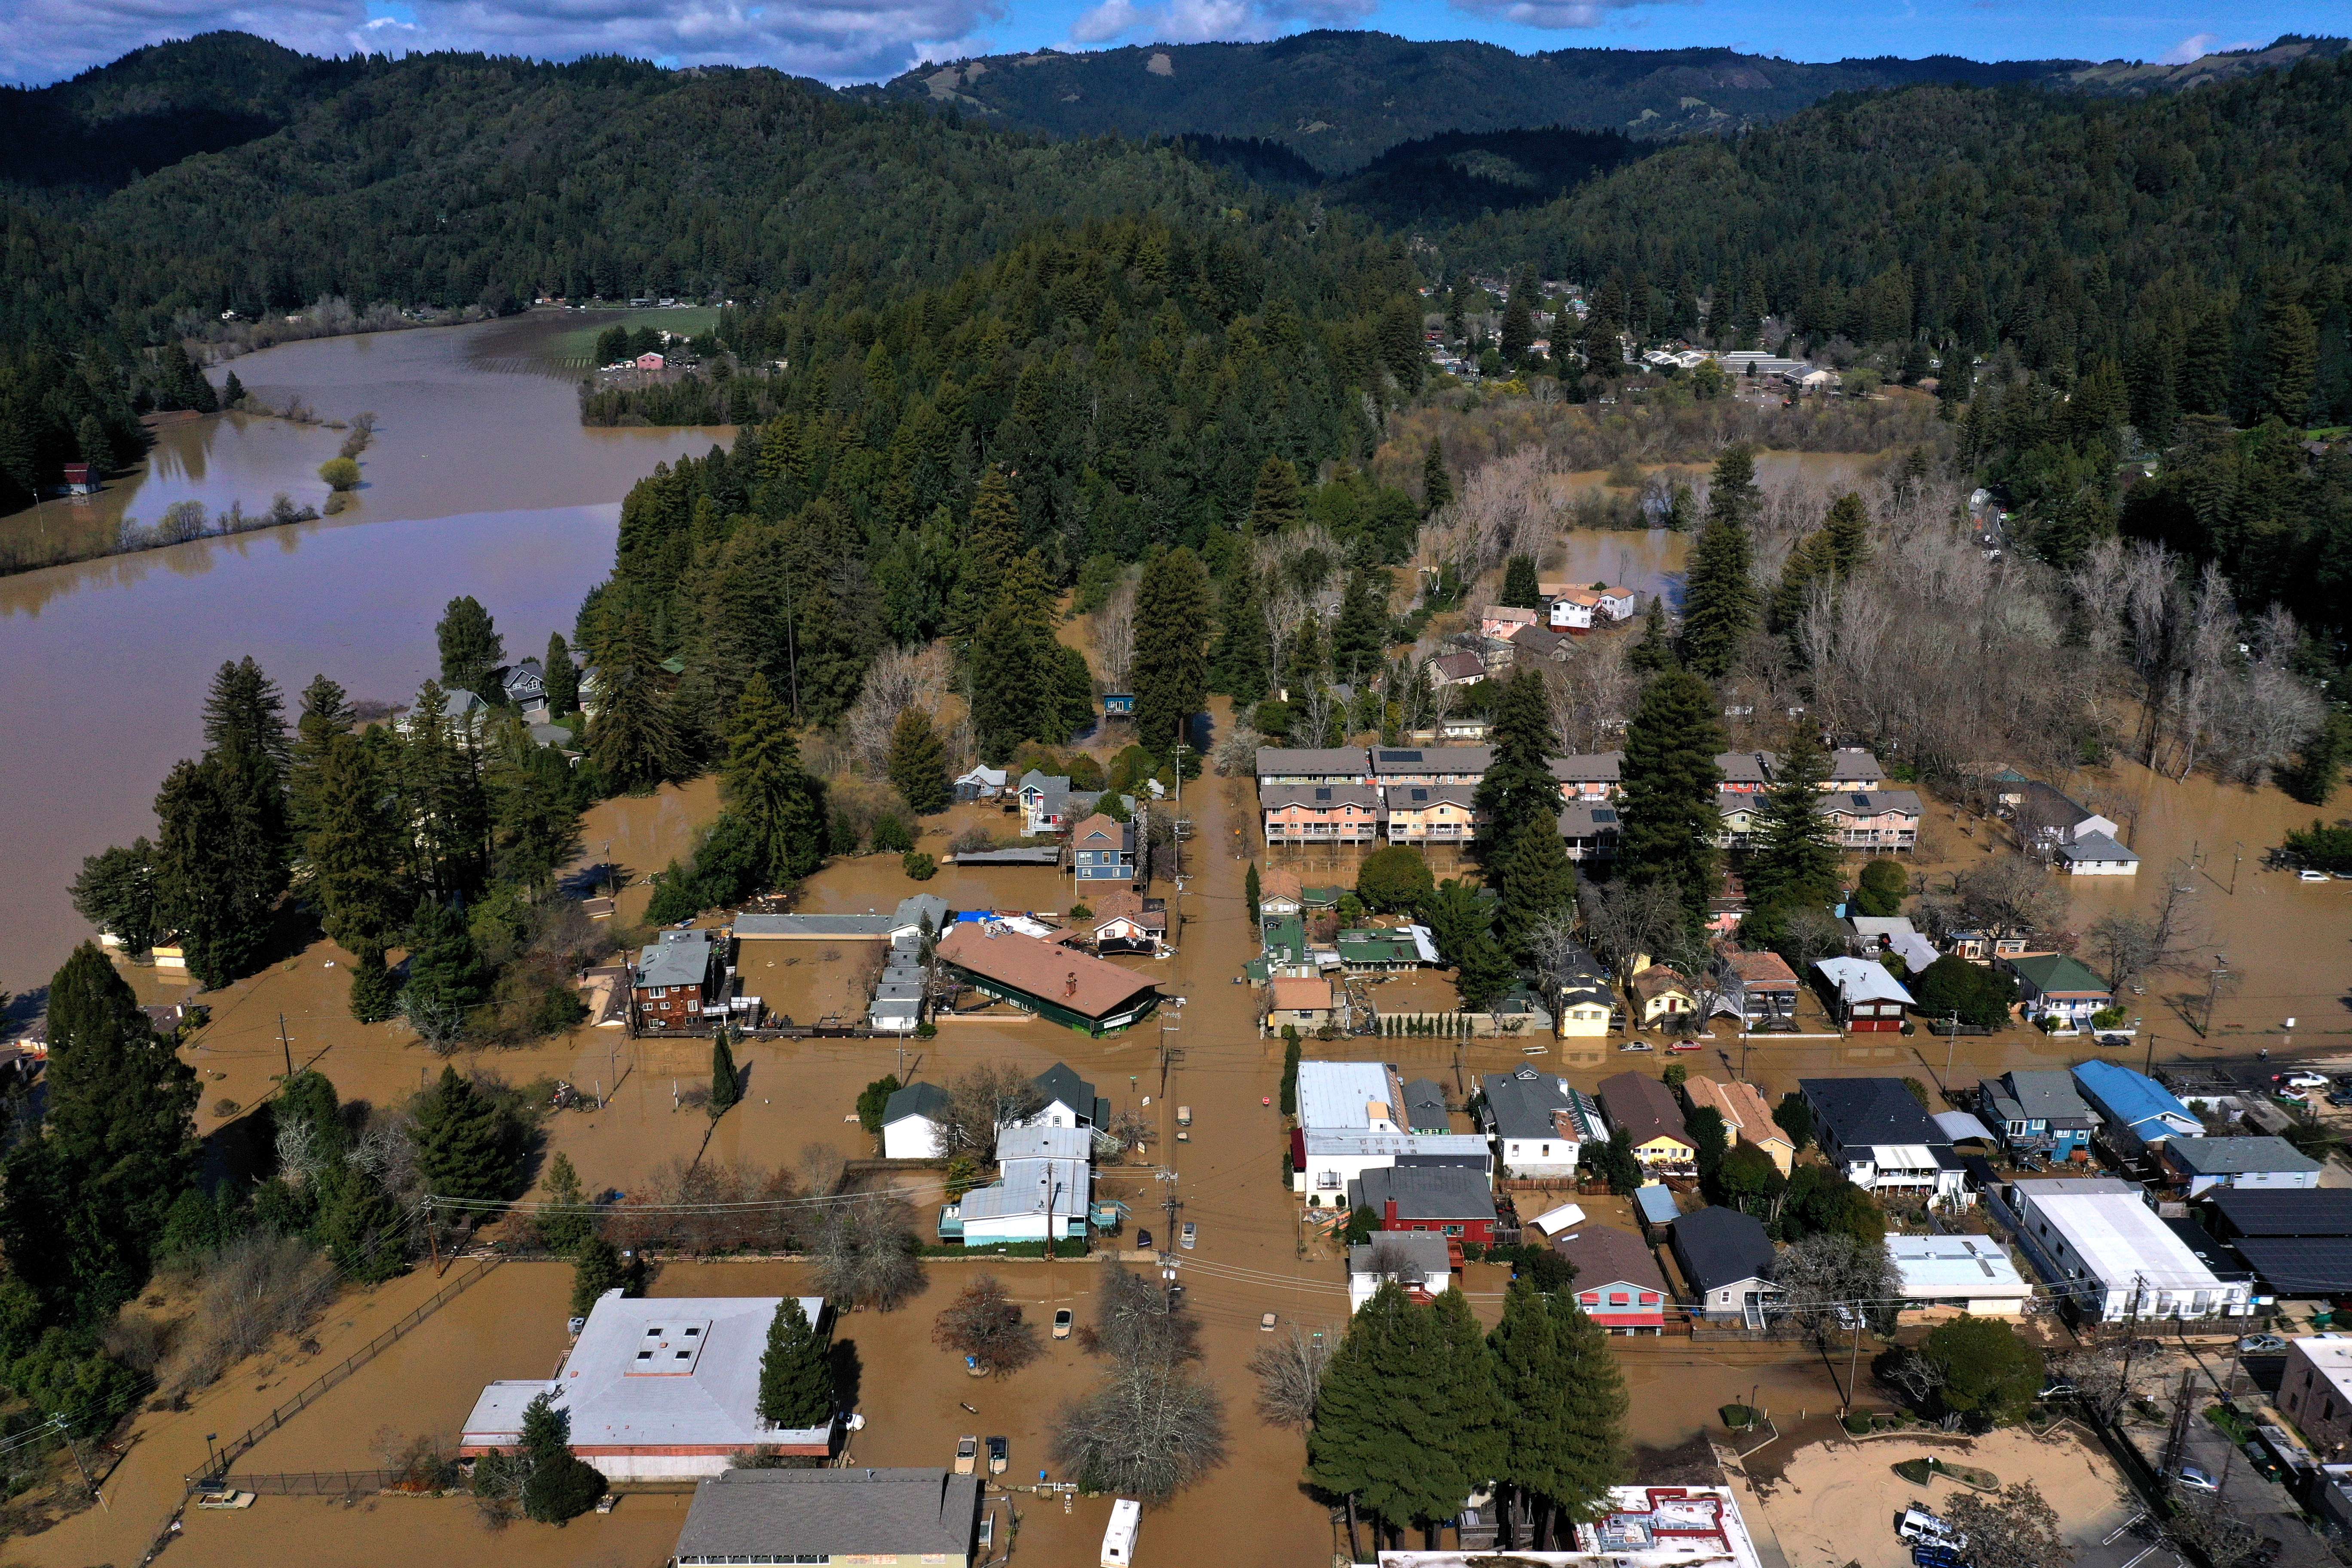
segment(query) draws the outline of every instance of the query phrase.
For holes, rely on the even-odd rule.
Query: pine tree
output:
[[[250,797],[239,774],[212,753],[200,762],[181,762],[166,777],[154,804],[160,829],[154,847],[155,918],[158,928],[178,934],[193,975],[207,989],[217,989],[258,967],[266,956],[280,880],[272,863],[277,858],[261,835]]]
[[[1437,1375],[1429,1388],[1433,1444],[1426,1451],[1431,1464],[1427,1486],[1442,1505],[1423,1517],[1428,1523],[1454,1519],[1472,1493],[1490,1484],[1507,1461],[1507,1420],[1484,1331],[1460,1289],[1449,1288],[1438,1296],[1433,1306]]]
[[[632,1271],[614,1244],[583,1226],[579,1240],[574,1244],[574,1274],[571,1300],[571,1316],[589,1316],[598,1300],[610,1291],[618,1288],[625,1298],[642,1293],[632,1287],[635,1282]]]
[[[421,1098],[414,1112],[414,1138],[419,1179],[425,1192],[436,1197],[472,1201],[503,1201],[512,1190],[515,1164],[510,1136],[498,1108],[451,1067],[446,1067],[439,1079]]]
[[[52,976],[47,1001],[49,1053],[44,1077],[47,1112],[43,1135],[25,1139],[9,1157],[0,1228],[12,1271],[60,1310],[80,1318],[100,1315],[135,1294],[146,1279],[151,1249],[167,1214],[194,1174],[197,1147],[192,1119],[198,1094],[194,1072],[155,1032],[112,963],[94,942],[83,942]]]
[[[2343,782],[2347,763],[2352,763],[2352,714],[2332,710],[2304,742],[2292,767],[2281,775],[2280,784],[2292,796],[2302,803],[2316,806],[2326,805]]]
[[[1824,536],[1819,531],[1801,540],[1790,552],[1767,608],[1767,625],[1770,630],[1793,641],[1811,599],[1815,584],[1833,574],[1832,564],[1825,559]]]
[[[299,837],[309,834],[316,825],[318,775],[329,747],[336,738],[352,733],[358,725],[343,688],[322,674],[316,676],[301,693],[301,707],[290,752],[288,782],[289,815],[292,831]]]
[[[632,609],[624,616],[618,634],[600,658],[596,710],[590,724],[590,750],[598,768],[622,789],[647,789],[684,773],[687,754],[672,715],[659,658],[643,612]]]
[[[1493,759],[1476,791],[1477,806],[1488,820],[1482,849],[1487,882],[1499,896],[1495,925],[1505,951],[1523,960],[1529,958],[1535,931],[1547,919],[1570,912],[1576,882],[1559,829],[1559,784],[1550,773],[1549,759],[1558,750],[1541,675],[1532,668],[1518,671],[1504,682],[1494,704]]]
[[[1257,866],[1254,860],[1247,867],[1244,880],[1244,894],[1249,921],[1254,929],[1260,923],[1260,906],[1262,885]]]
[[[1507,561],[1498,602],[1502,605],[1533,610],[1542,607],[1535,559],[1531,554],[1513,554]]]
[[[447,689],[470,691],[490,703],[499,700],[499,694],[487,689],[492,685],[492,674],[505,660],[503,641],[487,610],[472,595],[461,595],[449,601],[436,627],[441,684]]]
[[[1751,574],[1752,542],[1748,527],[1758,502],[1751,454],[1745,446],[1733,446],[1717,460],[1710,495],[1707,523],[1695,542],[1688,567],[1683,620],[1683,657],[1691,668],[1712,679],[1727,674],[1757,617],[1757,595]]]
[[[1213,689],[1234,698],[1238,710],[1255,705],[1267,692],[1269,644],[1264,618],[1259,575],[1245,560],[1232,566],[1223,592],[1219,620],[1219,637],[1212,664]]]
[[[1868,514],[1861,495],[1847,491],[1833,501],[1824,519],[1822,534],[1825,540],[1834,570],[1840,577],[1851,578],[1869,558]],[[1915,458],[1921,455],[1915,450]]]
[[[992,463],[982,475],[971,506],[955,584],[950,597],[948,620],[950,630],[961,637],[970,638],[994,605],[1004,573],[1022,553],[1019,506],[1002,467]]]
[[[1453,501],[1454,493],[1450,475],[1445,466],[1442,447],[1438,438],[1433,437],[1428,442],[1423,466],[1423,515],[1433,513]]]
[[[545,1205],[535,1217],[535,1227],[543,1245],[557,1254],[575,1254],[594,1235],[593,1212],[584,1202],[583,1188],[575,1168],[567,1154],[558,1150],[551,1159],[544,1180]],[[572,1315],[582,1315],[576,1305]]]
[[[1297,471],[1288,460],[1270,455],[1262,464],[1254,487],[1251,511],[1251,531],[1261,537],[1278,533],[1302,521],[1305,514]]]
[[[407,729],[391,752],[381,754],[384,772],[395,781],[394,817],[411,828],[400,835],[409,885],[417,895],[448,901],[468,898],[478,892],[488,873],[493,817],[482,775],[480,752],[468,726],[444,714],[445,696],[437,682],[428,680],[420,689]],[[365,737],[376,744],[382,731]]]
[[[560,631],[551,634],[543,663],[543,677],[548,710],[558,721],[579,708],[579,669],[573,662],[569,646]]]
[[[1198,562],[1189,549],[1179,547],[1158,557],[1146,566],[1139,586],[1136,604],[1133,677],[1138,742],[1154,755],[1167,757],[1179,741],[1188,741],[1191,720],[1205,703],[1204,634],[1208,617],[1206,585]]]
[[[1527,281],[1523,280],[1511,288],[1499,327],[1499,350],[1506,361],[1516,365],[1526,353],[1536,334],[1534,314],[1530,302],[1534,290]]]
[[[1362,689],[1382,671],[1390,623],[1387,606],[1388,573],[1377,568],[1356,573],[1349,578],[1330,636],[1330,667],[1336,678]]]
[[[114,846],[85,859],[69,892],[74,908],[99,931],[117,938],[130,954],[145,954],[161,934],[157,923],[154,846],[142,836],[129,846]]]
[[[1496,1475],[1530,1500],[1536,1518],[1536,1542],[1549,1540],[1549,1500],[1566,1488],[1570,1436],[1566,1428],[1568,1392],[1563,1385],[1556,1324],[1548,1303],[1529,1275],[1515,1278],[1507,1292],[1501,1320],[1488,1341],[1496,1363],[1496,1383],[1506,1414],[1504,1459]]]
[[[827,844],[826,814],[823,785],[803,768],[789,713],[762,674],[755,672],[744,687],[727,733],[727,760],[721,773],[721,789],[731,811],[748,824],[763,857],[762,878],[769,885],[782,889],[814,871],[823,862]]]
[[[549,1395],[542,1394],[534,1398],[524,1411],[519,1442],[520,1458],[527,1468],[520,1499],[525,1515],[535,1521],[560,1523],[587,1511],[607,1489],[603,1475],[576,1458],[569,1445],[569,1415],[553,1408]]]
[[[1839,853],[1822,807],[1821,785],[1828,779],[1829,763],[1810,725],[1798,723],[1760,807],[1743,872],[1746,894],[1752,908],[1815,905],[1833,899],[1839,885]]]
[[[757,1412],[761,1419],[780,1430],[799,1431],[827,1426],[835,1415],[835,1391],[828,1350],[796,1298],[786,1296],[780,1302],[770,1327],[761,1363]]]
[[[2265,310],[2263,353],[2262,364],[2263,412],[2300,431],[2309,416],[2312,393],[2316,379],[2319,353],[2317,331],[2311,313],[2300,303],[2290,301],[2274,304]]]
[[[1599,1519],[1608,1509],[1610,1489],[1625,1481],[1632,1463],[1624,1426],[1629,1405],[1619,1362],[1611,1348],[1607,1333],[1576,1305],[1572,1296],[1561,1293],[1550,1300],[1567,1406],[1563,1426],[1567,1439],[1558,1469],[1560,1484],[1550,1499],[1570,1520],[1582,1522]]]
[[[383,951],[405,920],[411,897],[399,877],[400,846],[387,804],[389,790],[375,765],[374,753],[358,736],[337,732],[328,739],[308,789],[307,815],[311,825],[304,847],[310,873],[310,896],[319,907],[326,935],[354,955],[373,951],[380,964]]]
[[[1628,663],[1636,670],[1645,674],[1654,674],[1671,667],[1675,661],[1675,652],[1663,595],[1651,594],[1645,606],[1643,636],[1628,654]]]
[[[490,973],[462,914],[453,907],[427,899],[417,910],[409,936],[410,951],[407,979],[402,989],[403,1009],[421,1037],[438,1046],[453,1042],[464,1033],[469,1012],[486,999]]]
[[[398,989],[387,965],[383,947],[374,945],[357,952],[352,967],[349,1005],[353,1017],[362,1023],[383,1022],[394,1016],[399,1013]]]
[[[953,795],[945,749],[927,713],[912,705],[902,711],[895,723],[886,767],[887,776],[911,811],[920,816],[945,811],[952,804]]]
[[[1722,777],[1714,760],[1722,748],[1713,694],[1706,683],[1688,671],[1675,668],[1652,679],[1627,731],[1622,773],[1620,874],[1641,883],[1673,883],[1696,921],[1717,891],[1717,855],[1713,840],[1721,828],[1715,794]]]
[[[364,1171],[351,1170],[328,1203],[320,1224],[330,1256],[346,1278],[362,1284],[376,1284],[406,1271],[407,1258],[404,1232],[405,1217],[375,1179]]]
[[[1089,728],[1095,720],[1096,707],[1094,677],[1089,662],[1080,649],[1049,641],[1058,663],[1051,696],[1057,700],[1053,710],[1055,715],[1049,736],[1056,744]]]
[[[709,1112],[714,1121],[721,1116],[740,1100],[740,1081],[727,1031],[722,1027],[713,1039],[711,1077]]]

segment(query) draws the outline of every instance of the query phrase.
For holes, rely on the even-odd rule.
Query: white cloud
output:
[[[1255,41],[1275,37],[1297,23],[1338,26],[1360,24],[1376,11],[1379,0],[1164,0],[1159,4],[1138,5],[1134,0],[1101,0],[1073,23],[1068,40],[1080,46],[1099,46],[1122,38],[1158,42]]]
[[[410,0],[399,18],[369,16],[365,0],[21,0],[0,37],[0,79],[46,82],[110,60],[139,46],[215,29],[244,29],[314,55],[457,48],[564,59],[590,53],[616,53],[677,64],[762,64],[836,82],[887,78],[925,58],[949,58],[982,47],[977,31],[1005,16],[1005,0]]]
[[[1612,13],[1626,10],[1652,0],[1450,0],[1455,9],[1533,28],[1551,30],[1590,28],[1599,26]]]
[[[2158,58],[2159,64],[2177,65],[2190,63],[2209,54],[2246,50],[2261,47],[2259,41],[2242,41],[2224,43],[2219,34],[2206,32],[2189,36]]]

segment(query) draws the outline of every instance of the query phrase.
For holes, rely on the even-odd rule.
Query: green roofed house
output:
[[[1435,949],[1423,928],[1410,926],[1397,929],[1355,928],[1340,931],[1335,943],[1342,966],[1351,973],[1381,973],[1402,971],[1437,963]]]
[[[2053,1018],[2060,1030],[2078,1030],[2088,1027],[2093,1015],[2115,1005],[2111,988],[2094,972],[2074,958],[2060,954],[2041,954],[2001,961],[2018,977],[2025,1018],[2035,1023]]]
[[[1266,920],[1263,931],[1263,955],[1276,966],[1301,964],[1307,962],[1307,941],[1304,919],[1297,914],[1287,914]]]

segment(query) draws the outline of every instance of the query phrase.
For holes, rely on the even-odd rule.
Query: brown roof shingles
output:
[[[1157,988],[1151,978],[1049,942],[1009,931],[988,935],[978,922],[957,923],[937,947],[938,955],[952,964],[1097,1019],[1117,1011],[1139,993]]]

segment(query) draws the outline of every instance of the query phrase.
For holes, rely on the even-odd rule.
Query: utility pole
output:
[[[1844,1390],[1844,1414],[1851,1411],[1853,1394],[1858,1372],[1859,1342],[1863,1325],[1863,1308],[1861,1302],[1856,1301],[1848,1304],[1854,1316],[1849,1373]]]
[[[285,1076],[289,1083],[294,1072],[290,1057],[290,1043],[287,1034],[282,1009],[278,1015],[278,1029],[285,1063]]]
[[[1953,1009],[1948,1016],[1948,1058],[1943,1088],[1948,1094],[1956,1049],[1958,1021],[1957,1010]]]

